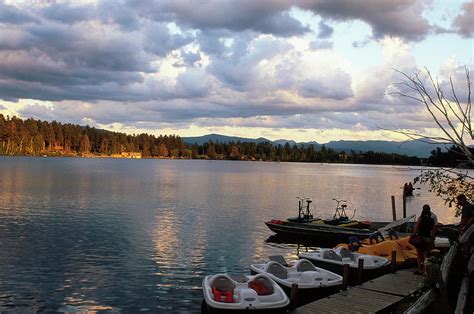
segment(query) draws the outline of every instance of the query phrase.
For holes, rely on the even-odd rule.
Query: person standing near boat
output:
[[[474,206],[472,203],[468,202],[466,196],[463,194],[461,194],[456,197],[457,201],[457,203],[461,208],[461,221],[459,226],[459,230],[460,234],[463,234],[466,229],[472,224],[474,223]]]
[[[411,182],[407,183],[405,183],[403,187],[403,196],[413,196],[413,192],[414,190],[413,186]]]
[[[436,226],[435,219],[433,219],[430,206],[426,203],[423,207],[420,217],[418,218],[414,234],[420,236],[422,239],[416,247],[417,255],[417,269],[416,274],[423,274],[425,271],[424,262],[429,256],[431,250],[434,245],[434,241],[436,232]]]

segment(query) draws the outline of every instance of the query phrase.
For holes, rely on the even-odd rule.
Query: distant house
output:
[[[129,158],[138,159],[142,158],[142,153],[140,152],[123,152],[120,154],[112,154],[111,157],[114,158]]]
[[[138,159],[142,158],[142,153],[140,152],[122,152],[121,154],[122,158],[131,158]]]

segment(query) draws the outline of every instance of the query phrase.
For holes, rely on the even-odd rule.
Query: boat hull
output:
[[[201,313],[232,313],[236,314],[245,313],[270,313],[287,313],[288,311],[287,307],[283,308],[275,309],[227,309],[215,308],[207,304],[206,300],[203,300],[201,306]]]
[[[291,223],[287,222],[283,223],[270,222],[264,222],[270,230],[282,236],[304,238],[313,242],[318,242],[333,246],[334,246],[342,242],[346,243],[350,237],[356,236],[359,240],[367,238],[374,232],[369,230],[334,226],[322,224],[321,225],[317,224],[311,225],[312,224]]]
[[[349,267],[349,273],[348,284],[351,286],[359,284],[373,279],[381,276],[390,272],[390,263],[379,268],[369,269],[364,269],[362,272],[362,277],[359,282],[359,273],[358,268],[353,267]],[[342,276],[343,274],[343,265],[332,263],[329,261],[325,261],[316,259],[312,259],[305,256],[304,258],[312,262],[316,266],[333,272]]]

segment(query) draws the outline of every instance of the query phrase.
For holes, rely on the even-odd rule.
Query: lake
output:
[[[417,169],[392,166],[187,160],[155,160],[7,157],[0,157],[0,311],[8,310],[65,311],[72,312],[101,310],[135,312],[141,311],[186,312],[199,312],[202,299],[201,282],[205,275],[221,272],[246,274],[250,263],[265,260],[268,255],[281,254],[288,258],[296,257],[296,245],[266,242],[272,233],[262,222],[272,219],[283,219],[297,214],[297,196],[312,197],[313,213],[319,217],[331,217],[336,206],[332,198],[346,199],[350,208],[356,208],[356,218],[377,221],[391,221],[391,194],[397,197],[398,218],[402,216],[401,187],[419,173]],[[407,212],[419,214],[423,204],[429,203],[442,224],[457,222],[453,209],[447,208],[441,200],[422,187],[407,202]]]

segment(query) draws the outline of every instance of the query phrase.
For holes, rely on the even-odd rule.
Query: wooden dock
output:
[[[391,273],[375,279],[320,300],[310,303],[291,312],[295,314],[312,313],[375,313],[388,310],[393,306],[422,288],[424,281],[424,277],[419,275],[415,275],[413,270],[399,270],[395,273]]]

